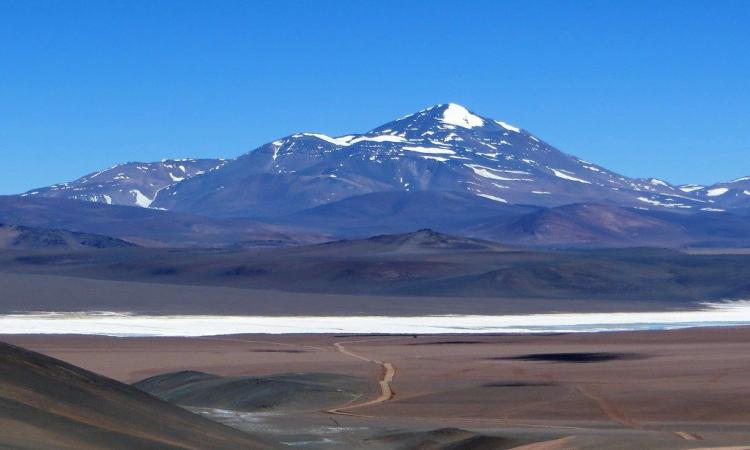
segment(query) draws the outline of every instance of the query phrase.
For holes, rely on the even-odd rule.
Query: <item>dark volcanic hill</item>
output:
[[[208,449],[263,449],[276,447],[238,431],[203,418],[145,393],[135,388],[84,370],[55,359],[0,342],[0,448],[49,450],[56,449]]]
[[[87,201],[117,205],[149,207],[161,190],[168,186],[194,176],[202,174],[221,167],[227,161],[220,159],[180,159],[146,163],[140,162],[131,162],[117,165],[99,172],[91,173],[73,181],[36,189],[26,192],[21,196],[35,196]]]
[[[185,371],[154,376],[133,384],[137,388],[175,404],[186,406],[242,411],[262,411],[319,410],[343,404],[367,394],[370,388],[367,380],[339,374],[319,373],[300,373],[278,374],[259,377],[244,376],[222,377],[206,373],[191,371]]]
[[[86,233],[72,232],[64,230],[38,228],[0,224],[0,248],[29,249],[62,249],[67,250],[101,248],[116,248],[133,247],[136,245],[129,242],[106,236]]]
[[[288,214],[354,197],[378,192],[441,191],[464,193],[493,201],[500,205],[511,203],[550,206],[587,202],[608,202],[620,205],[665,209],[699,210],[710,206],[710,201],[690,195],[660,180],[631,179],[560,151],[528,132],[501,121],[479,116],[456,104],[443,104],[415,113],[376,128],[364,134],[331,137],[318,133],[299,133],[267,144],[238,158],[211,172],[165,188],[153,203],[154,207],[218,216],[270,217]]]
[[[314,251],[323,251],[336,256],[348,255],[357,256],[386,255],[415,255],[435,253],[466,252],[482,251],[489,252],[510,251],[510,248],[496,242],[450,235],[434,231],[430,229],[423,229],[415,232],[391,235],[379,235],[364,239],[335,241],[308,248]],[[302,248],[296,251],[301,252]]]

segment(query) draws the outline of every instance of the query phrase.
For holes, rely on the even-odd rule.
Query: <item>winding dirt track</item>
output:
[[[389,340],[394,338],[387,339],[374,339],[351,341],[345,341],[337,342],[333,344],[337,351],[343,354],[356,359],[381,366],[381,374],[378,380],[380,388],[380,395],[374,399],[359,403],[352,402],[342,406],[326,410],[327,413],[333,414],[362,417],[371,417],[366,415],[351,413],[346,411],[353,409],[386,402],[392,399],[394,395],[391,385],[396,373],[396,368],[392,363],[370,358],[358,353],[353,352],[345,347],[345,344],[360,343],[385,340]]]

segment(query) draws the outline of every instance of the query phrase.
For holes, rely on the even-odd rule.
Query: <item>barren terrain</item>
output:
[[[363,391],[343,399],[340,405],[262,407],[257,405],[233,412],[204,407],[202,413],[248,431],[263,431],[274,440],[294,442],[312,448],[410,448],[432,441],[435,448],[560,448],[750,448],[750,383],[746,375],[750,367],[750,328],[708,328],[670,331],[551,335],[414,336],[244,335],[196,338],[120,338],[85,336],[5,336],[5,340],[131,384],[155,375],[191,370],[229,377],[265,377],[283,373],[343,375],[365,381]]]

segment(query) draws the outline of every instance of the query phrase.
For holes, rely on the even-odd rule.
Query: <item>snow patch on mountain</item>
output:
[[[453,125],[469,129],[484,126],[484,120],[478,116],[472,114],[464,107],[458,104],[450,103],[444,111],[442,118],[442,122],[448,125]]]
[[[491,195],[487,194],[479,193],[478,196],[492,200],[497,202],[504,203],[509,203],[505,199]]]
[[[421,157],[424,159],[433,160],[441,162],[445,162],[450,160],[448,158],[436,156],[422,155]]]
[[[565,172],[568,172],[561,169],[548,168],[550,169],[556,177],[571,181],[573,181],[586,184],[591,184],[591,182],[575,177]]]
[[[408,141],[404,137],[396,135],[378,135],[374,136],[364,136],[355,138],[347,142],[347,145],[352,145],[361,142],[365,141],[374,142],[387,142],[400,143]]]
[[[670,185],[664,181],[659,179],[653,178],[652,177],[649,181],[650,184],[656,186],[670,187]]]
[[[675,208],[688,209],[692,208],[692,206],[679,203],[668,203],[651,198],[643,197],[638,197],[637,200],[646,203],[656,206],[668,208]]]
[[[497,124],[503,128],[509,131],[520,133],[521,129],[505,122],[499,120],[495,120],[496,125]]]
[[[454,155],[457,153],[453,150],[444,148],[429,147],[415,146],[403,146],[402,150],[413,152],[431,154],[443,154]]]
[[[584,163],[583,167],[588,170],[595,172],[597,172],[601,173],[602,171],[598,168],[594,166],[586,165]]]
[[[510,178],[494,173],[500,170],[490,168],[483,166],[471,164],[465,164],[465,166],[470,168],[477,175],[484,178],[502,181],[534,181],[533,179],[523,178]]]
[[[135,204],[141,207],[148,208],[154,200],[144,195],[141,191],[136,189],[133,189],[129,191],[135,198]]]
[[[319,139],[330,143],[339,146],[346,146],[348,142],[347,138],[336,138],[320,133],[300,133],[291,137],[297,138],[305,136],[318,138]]]
[[[718,188],[715,188],[707,190],[706,195],[710,197],[715,197],[720,196],[725,194],[730,190],[727,188],[722,187]]]
[[[702,190],[706,186],[694,184],[688,184],[686,185],[680,186],[679,189],[680,190],[686,193],[690,193],[696,191]]]

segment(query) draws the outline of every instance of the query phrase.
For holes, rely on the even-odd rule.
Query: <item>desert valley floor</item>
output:
[[[750,408],[750,327],[631,332],[527,335],[234,335],[207,337],[122,338],[98,336],[7,335],[3,341],[36,351],[129,384],[153,377],[137,386],[202,414],[290,448],[466,448],[577,449],[616,448],[629,449],[750,448]],[[231,394],[239,383],[254,383],[257,389],[241,401]]]

